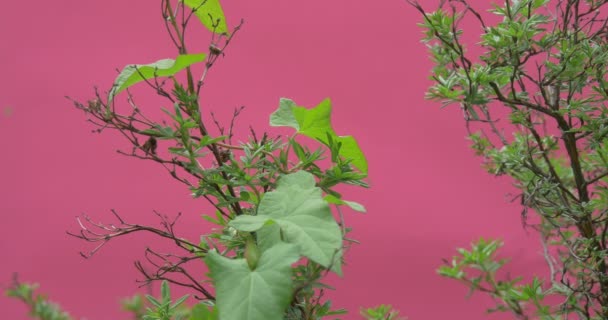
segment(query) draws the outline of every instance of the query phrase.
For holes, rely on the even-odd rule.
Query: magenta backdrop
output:
[[[480,295],[465,300],[466,288],[436,275],[435,270],[442,258],[451,256],[457,246],[465,246],[479,236],[503,238],[506,242],[505,255],[513,257],[510,273],[528,277],[544,270],[537,239],[521,229],[519,205],[507,203],[506,193],[513,191],[508,180],[492,178],[483,171],[467,145],[460,112],[453,107],[440,111],[437,104],[422,100],[431,64],[419,39],[418,14],[402,0],[365,1],[361,0],[258,1],[225,1],[225,10],[233,26],[242,16],[247,22],[225,58],[210,75],[204,98],[205,104],[226,120],[234,107],[242,104],[248,107],[240,123],[266,129],[268,116],[276,107],[279,97],[289,97],[311,107],[327,96],[334,102],[334,123],[338,133],[354,135],[369,158],[371,190],[348,191],[348,198],[365,203],[368,215],[348,213],[348,221],[355,229],[354,236],[363,243],[350,251],[344,278],[330,279],[337,291],[330,294],[336,306],[352,310],[344,319],[359,319],[357,308],[382,303],[392,304],[412,319],[507,319],[511,317],[483,314],[490,301]],[[94,320],[125,319],[116,301],[135,292],[138,275],[132,264],[151,237],[137,236],[112,243],[91,260],[83,260],[77,252],[91,247],[67,236],[63,230],[78,230],[73,216],[85,211],[99,220],[110,220],[109,209],[115,208],[130,220],[157,224],[150,211],[154,209],[170,214],[184,212],[180,232],[193,237],[206,231],[199,217],[207,208],[201,201],[192,200],[185,189],[154,164],[122,157],[114,151],[127,145],[115,132],[98,136],[64,97],[68,94],[81,99],[90,98],[94,84],[107,89],[117,69],[128,63],[145,63],[174,55],[160,21],[158,0],[52,1],[13,1],[5,5],[0,32],[2,38],[0,92],[0,147],[3,151],[0,182],[2,220],[0,238],[0,284],[8,284],[12,272],[18,270],[24,280],[41,282],[43,290],[76,316]],[[24,306],[0,296],[2,319],[25,319]],[[204,48],[205,38],[201,37],[199,48]],[[487,6],[484,0],[472,1]]]

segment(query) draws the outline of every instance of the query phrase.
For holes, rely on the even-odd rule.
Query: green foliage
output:
[[[146,307],[143,296],[138,294],[128,298],[121,300],[121,305],[123,310],[132,313],[132,319],[137,320],[142,320],[146,312]]]
[[[442,266],[437,270],[440,275],[460,281],[470,288],[470,294],[476,291],[483,292],[492,296],[497,303],[495,307],[488,310],[488,312],[505,311],[510,311],[522,317],[526,312],[531,313],[531,307],[535,308],[534,314],[540,318],[550,316],[548,305],[543,304],[543,300],[550,292],[542,289],[542,280],[536,277],[528,284],[522,284],[522,278],[507,280],[499,280],[499,273],[507,262],[507,260],[497,258],[497,251],[504,243],[495,240],[487,241],[482,238],[471,245],[471,250],[458,249],[459,254],[453,258],[450,264]]]
[[[393,309],[391,305],[380,305],[373,308],[362,309],[360,313],[364,318],[366,320],[405,320],[407,319],[399,317],[399,312]]]
[[[427,93],[427,98],[441,102],[442,106],[456,104],[462,109],[474,152],[484,158],[484,166],[493,176],[509,175],[521,192],[522,218],[526,226],[529,212],[537,214],[540,222],[532,226],[540,233],[550,274],[545,280],[535,279],[529,284],[521,284],[519,280],[501,280],[497,272],[506,263],[494,256],[500,242],[479,240],[470,251],[461,249],[450,265],[441,267],[439,273],[465,283],[474,291],[481,291],[494,297],[499,303],[493,311],[509,311],[518,318],[527,319],[532,314],[542,319],[559,319],[573,317],[581,319],[608,319],[608,266],[606,261],[608,204],[607,191],[608,164],[605,160],[606,120],[608,41],[603,30],[608,21],[605,16],[608,1],[503,0],[485,15],[465,0],[449,9],[445,6],[429,13],[417,1],[409,1],[422,15],[423,41],[428,47],[433,64],[432,77],[433,83]],[[478,41],[470,41],[460,23],[469,17],[481,25],[481,35]],[[549,293],[557,303],[544,305],[539,302]],[[495,24],[487,24],[488,14],[498,18]],[[468,54],[472,47],[483,52],[479,55]]]
[[[151,305],[142,319],[145,320],[181,320],[186,319],[188,312],[181,311],[179,308],[187,299],[189,295],[185,295],[173,302],[170,291],[169,284],[167,281],[163,281],[161,285],[161,298],[157,299],[150,295],[146,295],[146,298]]]
[[[335,187],[344,184],[366,187],[367,161],[353,136],[338,136],[331,126],[331,104],[328,98],[313,108],[298,106],[291,100],[282,99],[276,112],[271,115],[270,126],[291,126],[298,132],[285,140],[264,133],[259,136],[253,128],[245,131],[250,137],[235,143],[232,139],[240,128],[234,124],[242,109],[235,109],[229,128],[225,128],[202,104],[206,81],[216,61],[222,57],[241,25],[229,32],[221,5],[217,0],[181,0],[176,3],[162,0],[161,5],[165,26],[179,54],[175,60],[167,59],[144,65],[129,65],[122,70],[106,97],[99,95],[86,103],[74,102],[75,106],[86,113],[99,132],[109,129],[119,131],[129,144],[128,151],[118,150],[123,155],[160,164],[176,180],[186,186],[194,198],[206,201],[209,205],[203,217],[217,228],[203,232],[196,241],[175,234],[177,220],[155,211],[161,222],[161,228],[126,222],[116,211],[111,211],[118,222],[109,224],[95,223],[87,217],[78,221],[82,231],[71,235],[89,242],[105,243],[128,234],[148,232],[176,244],[175,252],[161,253],[152,248],[146,248],[147,265],[139,261],[134,264],[147,282],[161,281],[160,297],[138,296],[122,301],[123,309],[130,312],[135,320],[315,320],[346,313],[343,309],[333,309],[331,302],[323,298],[325,290],[333,289],[321,281],[331,271],[340,275],[344,252],[356,240],[345,238],[350,230],[341,211],[334,216],[331,205],[348,207],[364,213],[364,205],[343,199]],[[208,54],[189,54],[184,35],[191,17],[195,17],[212,32]],[[139,107],[127,89],[143,82],[170,107],[157,107],[165,113],[158,121],[147,115],[154,106]],[[169,283],[189,288],[193,294],[172,299]],[[191,265],[204,263],[210,272],[207,276],[192,272]],[[316,150],[300,143],[298,134],[312,138]],[[198,75],[191,66],[204,60],[204,69]],[[201,302],[189,308],[187,301],[192,296]],[[101,246],[84,255],[92,256]],[[118,94],[126,91],[124,102]],[[120,104],[126,102],[127,111]]]
[[[199,303],[189,308],[185,303],[187,295],[172,303],[168,282],[164,281],[161,285],[161,297],[157,298],[148,295],[144,296],[137,294],[130,298],[124,299],[121,302],[123,310],[130,312],[133,320],[159,319],[188,320],[218,320],[217,309],[204,303]]]
[[[68,313],[61,310],[60,306],[48,300],[46,296],[40,294],[36,294],[36,290],[38,289],[38,284],[19,283],[16,280],[11,287],[7,289],[6,294],[9,297],[17,299],[26,304],[30,311],[30,317],[41,320],[73,320]]]

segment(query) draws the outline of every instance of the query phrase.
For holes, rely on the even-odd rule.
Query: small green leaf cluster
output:
[[[488,309],[488,312],[509,311],[521,317],[530,312],[543,319],[554,319],[546,318],[552,314],[550,307],[542,302],[550,291],[542,289],[542,280],[536,277],[528,284],[523,283],[520,277],[509,280],[500,280],[499,272],[509,260],[497,258],[497,251],[504,243],[494,240],[489,241],[482,238],[471,244],[471,251],[462,248],[458,249],[459,255],[453,257],[452,261],[437,270],[440,275],[457,280],[468,286],[470,290],[469,294],[479,291],[489,294],[497,303],[495,307]]]
[[[143,296],[139,294],[134,295],[134,296],[121,300],[121,304],[122,310],[126,311],[132,314],[132,319],[135,320],[142,320],[142,319],[146,312],[146,304]]]
[[[161,298],[157,299],[150,295],[146,295],[146,298],[152,306],[146,309],[146,313],[141,320],[181,320],[186,319],[186,316],[179,308],[186,300],[190,296],[186,295],[173,302],[170,291],[169,284],[167,281],[163,281],[161,285]]]
[[[364,317],[365,320],[406,320],[406,318],[399,317],[399,312],[393,309],[391,305],[381,305],[371,308],[361,309],[360,315]]]
[[[202,302],[190,307],[184,303],[188,297],[187,295],[173,302],[171,298],[169,285],[167,281],[163,281],[161,285],[161,297],[158,299],[152,296],[148,295],[143,296],[139,294],[133,296],[122,300],[121,302],[123,310],[130,312],[133,320],[160,319],[169,319],[176,320],[180,319],[187,320],[218,320],[218,314],[212,303],[206,303]]]
[[[161,297],[158,299],[152,296],[148,295],[143,296],[139,294],[133,296],[122,300],[121,302],[123,310],[130,312],[133,320],[161,319],[169,319],[176,320],[180,319],[187,320],[218,320],[217,309],[211,304],[202,302],[190,307],[184,303],[188,297],[188,295],[182,297],[172,302],[169,285],[167,281],[163,281],[161,285]]]
[[[30,316],[40,320],[72,320],[69,314],[61,310],[60,306],[48,300],[45,295],[37,294],[38,284],[34,284],[15,282],[11,287],[6,290],[6,296],[17,299],[23,302],[27,306],[30,311]]]

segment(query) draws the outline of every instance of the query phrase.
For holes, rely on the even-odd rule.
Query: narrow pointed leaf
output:
[[[169,285],[168,280],[167,282],[166,280],[162,282],[161,287],[161,296],[163,303],[167,303],[171,301],[171,297]]]
[[[179,306],[189,298],[189,294],[185,295],[180,298],[173,303],[170,308],[172,309],[176,309]]]

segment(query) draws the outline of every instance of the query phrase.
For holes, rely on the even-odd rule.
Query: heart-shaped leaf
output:
[[[334,131],[331,125],[331,101],[327,98],[314,108],[308,109],[304,107],[297,106],[295,102],[289,99],[281,98],[279,107],[270,117],[270,126],[288,126],[296,129],[298,133],[317,140],[322,143],[327,144],[329,135],[335,141],[341,144],[339,155],[347,159],[351,160],[352,164],[363,173],[367,175],[368,169],[367,161],[356,141],[352,136],[338,136]]]
[[[216,304],[219,314],[219,320],[282,320],[285,310],[291,301],[293,290],[291,265],[299,259],[298,251],[294,245],[280,243],[262,253],[255,270],[251,270],[245,259],[231,259],[222,256],[215,251],[210,251],[205,259],[216,289]]]
[[[340,273],[340,261],[339,257],[342,246],[342,236],[341,231],[332,214],[329,205],[323,198],[321,189],[315,186],[315,180],[313,175],[305,171],[299,171],[295,173],[282,176],[279,180],[275,190],[264,195],[258,208],[256,216],[241,215],[231,221],[230,225],[239,230],[251,232],[256,231],[261,249],[272,247],[281,241],[297,245],[302,255],[326,267],[331,267],[335,272]]]
[[[194,13],[199,19],[203,25],[211,31],[220,34],[229,32],[224,14],[224,13],[219,0],[183,0],[183,3],[194,11]]]

